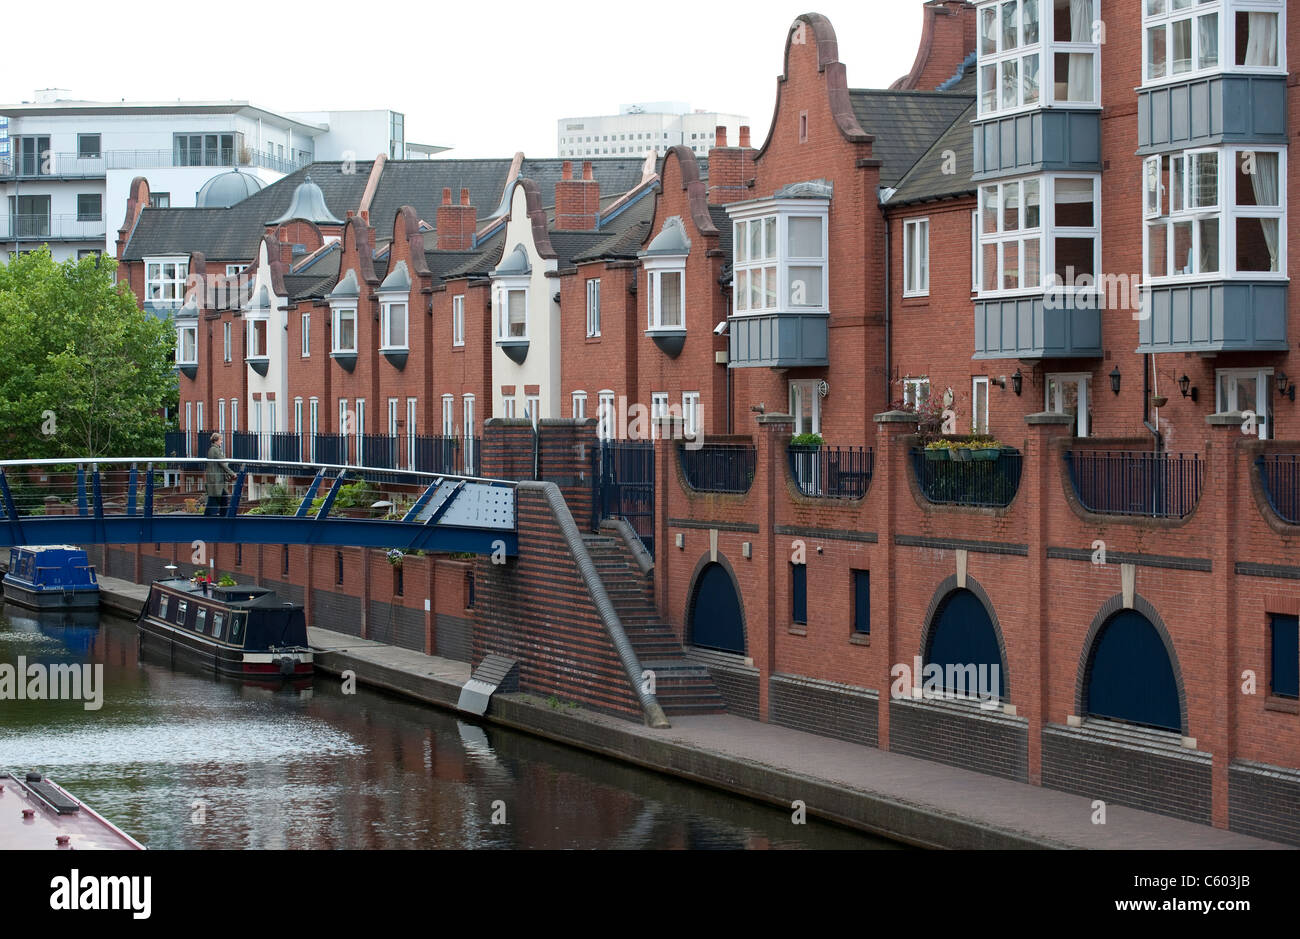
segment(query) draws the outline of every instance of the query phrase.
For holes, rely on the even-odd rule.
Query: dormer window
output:
[[[197,365],[197,324],[178,325],[177,337],[176,360],[177,365]]]
[[[333,311],[332,352],[338,354],[357,354],[357,311],[355,307],[336,306]]]
[[[185,296],[185,287],[188,276],[188,261],[177,258],[171,259],[146,259],[146,272],[145,299],[149,302],[162,305],[180,305]]]
[[[790,199],[734,211],[734,307],[736,314],[827,310],[827,235],[828,203],[821,200]],[[740,216],[746,212],[754,213],[752,217]]]
[[[686,334],[685,309],[685,280],[687,260],[691,249],[691,243],[680,216],[673,216],[666,220],[661,231],[639,255],[645,272],[646,292],[647,335],[667,356],[676,357],[684,346]]]
[[[405,301],[395,302],[382,302],[382,349],[408,350],[408,306]]]

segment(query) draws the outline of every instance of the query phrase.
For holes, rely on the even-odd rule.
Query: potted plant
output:
[[[1158,409],[1164,407],[1167,403],[1168,399],[1165,395],[1152,395],[1151,400],[1152,406]]]
[[[405,555],[400,549],[389,549],[386,553],[386,557],[391,566],[395,568],[401,568]]]
[[[805,450],[816,450],[825,445],[824,438],[818,433],[802,433],[792,437],[790,443],[790,448]]]
[[[224,587],[230,587],[237,586],[236,580],[228,574],[222,574],[218,581],[218,585]]]
[[[951,446],[952,442],[945,439],[939,439],[927,443],[925,447],[925,455],[927,460],[932,461],[948,461],[953,458]]]
[[[971,459],[977,461],[993,461],[998,459],[1002,456],[1003,446],[995,440],[990,440],[976,444],[971,451]]]

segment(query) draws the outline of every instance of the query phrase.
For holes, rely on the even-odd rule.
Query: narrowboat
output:
[[[0,769],[0,845],[7,849],[92,850],[145,850],[143,845],[39,772],[29,772],[23,776]]]
[[[10,549],[8,570],[3,579],[4,598],[9,602],[37,610],[97,610],[99,606],[99,588],[95,571],[84,550],[74,546],[54,545],[50,546],[15,546]]]
[[[313,655],[308,643],[303,606],[282,601],[274,591],[253,585],[219,586],[177,578],[155,581],[137,623],[143,651],[167,653],[172,661],[189,662],[222,675],[246,679],[290,679],[310,677],[313,672]]]

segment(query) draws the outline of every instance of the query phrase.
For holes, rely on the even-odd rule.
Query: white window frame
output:
[[[338,398],[338,428],[337,435],[341,437],[347,437],[351,428],[352,420],[350,414],[349,403],[349,399],[345,398]]]
[[[180,306],[184,303],[188,278],[188,257],[150,257],[144,259],[145,269],[145,296],[146,302],[162,306]]]
[[[978,210],[971,212],[971,227],[970,231],[971,237],[971,294],[976,294],[980,291],[982,282],[981,261],[982,255],[980,239],[980,214]]]
[[[270,320],[266,315],[252,315],[246,313],[247,331],[246,340],[247,360],[260,360],[269,358]],[[257,340],[259,323],[262,327],[261,334],[263,347],[259,349],[259,344]]]
[[[698,435],[700,427],[700,406],[701,396],[700,392],[682,392],[682,423],[683,435],[690,439],[695,439]]]
[[[1101,58],[1097,32],[1099,20],[1098,0],[1093,0],[1090,22],[1089,42],[1075,42],[1054,36],[1053,0],[1011,0],[979,3],[976,18],[976,47],[977,57],[976,92],[979,118],[1019,113],[1042,108],[1099,108]],[[1092,57],[1092,94],[1088,100],[1058,100],[1056,96],[1055,63],[1056,55],[1088,55]],[[1038,68],[1037,96],[1027,99],[1024,78],[1026,60],[1037,58]],[[1028,8],[1039,10],[1037,38],[1026,41],[1025,20],[1022,10]],[[1006,43],[1003,29],[1005,8],[1015,5],[1014,44]],[[991,52],[985,45],[987,15],[993,14],[994,42]],[[1014,101],[1004,104],[1010,71],[1014,71]],[[993,76],[992,107],[986,97],[989,71]]]
[[[988,376],[972,376],[971,419],[971,434],[988,435],[990,426],[989,421],[990,397],[990,380]],[[983,411],[981,416],[979,405],[982,393]]]
[[[406,397],[406,425],[407,453],[408,457],[407,464],[408,469],[415,469],[416,461],[416,447],[418,407],[418,399],[414,397]]]
[[[820,198],[777,199],[743,205],[739,208],[729,210],[733,224],[733,316],[792,312],[829,312],[829,200]],[[792,218],[816,218],[821,222],[820,255],[813,257],[793,257],[789,251],[789,223]],[[818,270],[821,283],[820,303],[794,304],[792,296],[792,285],[799,282],[792,269],[813,268]],[[753,251],[755,227],[758,231],[757,252]],[[770,286],[775,275],[775,288]]]
[[[1044,376],[1044,411],[1052,413],[1066,413],[1058,408],[1059,402],[1053,400],[1054,385],[1059,396],[1061,386],[1067,384],[1078,384],[1078,411],[1074,432],[1075,436],[1081,438],[1090,437],[1092,428],[1089,417],[1093,403],[1092,398],[1092,374],[1084,372],[1076,373],[1050,373]]]
[[[399,426],[399,399],[395,397],[390,397],[387,399],[388,419],[388,434],[390,438],[396,439],[400,437]]]
[[[598,437],[602,440],[613,440],[617,429],[616,397],[614,390],[604,389],[598,392],[598,407],[597,411],[598,425]]]
[[[381,340],[380,351],[409,351],[410,345],[410,323],[408,297],[403,294],[400,298],[388,299],[381,298]],[[403,343],[393,343],[392,328],[398,307],[400,310],[400,317],[403,324]]]
[[[516,404],[517,400],[516,395],[507,396],[503,395],[502,401],[503,419],[514,419],[516,416]]]
[[[527,277],[519,278],[502,278],[494,286],[494,304],[497,326],[496,332],[497,340],[511,342],[528,341],[530,337],[530,285]],[[523,317],[522,334],[512,335],[510,331],[509,310],[510,295],[517,292],[523,295]]]
[[[311,313],[303,313],[301,316],[301,357],[306,358],[310,357],[311,322]]]
[[[1049,289],[1061,290],[1065,294],[1096,293],[1098,274],[1101,270],[1101,238],[1102,226],[1101,183],[1099,174],[1051,173],[980,184],[978,192],[978,227],[980,243],[980,297],[1009,296],[1043,292]],[[1089,226],[1066,226],[1056,224],[1056,189],[1061,180],[1089,180],[1092,184],[1092,204],[1093,224]],[[1090,238],[1093,245],[1091,284],[1081,283],[1084,275],[1076,272],[1075,283],[1063,283],[1056,273],[1056,241],[1061,238]],[[1037,226],[1028,225],[1026,195],[1032,183],[1037,183],[1039,216]],[[1030,283],[1025,246],[1038,243],[1039,276],[1037,283]],[[985,248],[995,246],[997,288],[986,288],[984,281],[989,273]],[[991,189],[997,192],[996,231],[988,231],[985,217]],[[1009,192],[1014,192],[1017,203],[1017,229],[1007,228],[1005,206]],[[1016,251],[1016,286],[1005,286],[1008,249],[1013,244]]]
[[[1142,0],[1142,33],[1141,37],[1142,87],[1155,87],[1221,73],[1286,74],[1286,5],[1280,0],[1202,0],[1184,8],[1174,9],[1170,0]],[[1255,66],[1237,65],[1235,61],[1236,39],[1236,17],[1237,13],[1272,13],[1278,16],[1278,64],[1274,66]],[[1191,59],[1189,70],[1175,74],[1173,70],[1174,22],[1191,20]],[[1198,19],[1212,15],[1218,15],[1216,35],[1217,59],[1213,64],[1201,65],[1201,31]],[[1164,28],[1165,74],[1158,76],[1151,75],[1150,31]]]
[[[585,420],[586,414],[587,393],[584,391],[574,391],[571,395],[571,404],[572,418],[575,420]]]
[[[1287,280],[1287,149],[1283,147],[1226,146],[1175,151],[1146,158],[1142,163],[1143,284],[1173,284],[1231,279]],[[1237,270],[1237,223],[1244,219],[1276,220],[1278,228],[1278,271]],[[1237,172],[1244,155],[1277,154],[1278,197],[1276,206],[1237,205]],[[1191,225],[1191,271],[1152,275],[1152,231],[1157,226],[1165,226],[1165,271],[1176,271],[1175,241],[1172,232],[1173,225]],[[1216,204],[1212,206],[1191,205],[1196,189],[1192,178],[1195,162],[1206,153],[1217,154]],[[1218,220],[1218,269],[1213,271],[1200,271],[1203,222]],[[1176,168],[1181,161],[1182,186],[1174,186]]]
[[[586,281],[586,338],[594,338],[601,336],[600,283],[600,278],[591,278]]]
[[[905,407],[917,409],[927,400],[932,392],[930,379],[926,376],[913,377],[908,376],[903,379],[903,402]]]
[[[821,405],[820,380],[790,380],[788,387],[790,412],[794,419],[794,435],[821,432]],[[804,407],[805,401],[809,407]]]
[[[240,398],[232,398],[230,401],[230,428],[232,433],[237,433],[239,430],[239,408]]]
[[[452,346],[465,346],[464,294],[452,297]]]
[[[685,257],[667,257],[644,258],[643,263],[646,275],[647,287],[647,330],[649,334],[683,332],[686,328],[686,311],[685,294],[686,272]],[[679,323],[664,323],[663,299],[664,289],[663,282],[665,275],[675,275],[678,279],[678,295]]]
[[[186,322],[177,325],[176,361],[178,365],[198,365],[198,324]],[[186,352],[186,337],[190,338],[191,348],[187,356]]]
[[[1256,426],[1258,437],[1263,440],[1272,439],[1271,424],[1274,369],[1270,367],[1255,369],[1248,368],[1226,369],[1217,369],[1215,373],[1215,396],[1216,410],[1223,413],[1242,411],[1241,402],[1238,398],[1238,390],[1237,379],[1248,378],[1255,380],[1259,394],[1257,395]],[[1220,395],[1225,379],[1231,379],[1225,397]]]
[[[308,406],[308,430],[310,441],[310,458],[314,461],[316,458],[316,437],[319,432],[319,399],[313,396],[309,399]]]
[[[331,306],[332,318],[331,353],[336,354],[356,354],[358,350],[358,340],[359,324],[357,304]],[[352,344],[350,348],[340,345],[343,323],[350,320],[352,327]]]
[[[226,363],[231,363],[233,359],[233,338],[232,324],[226,321],[223,325],[223,361]]]
[[[366,400],[358,397],[355,401],[355,436],[358,441],[358,447],[360,447],[360,441],[366,434]],[[361,460],[361,453],[358,449],[357,460],[359,464]]]
[[[441,396],[441,422],[442,435],[445,437],[451,437],[455,436],[454,420],[454,408],[455,402],[454,395],[450,394],[445,394]]]
[[[193,424],[193,402],[188,400],[185,404],[185,430],[188,432],[196,429]]]
[[[199,431],[205,431],[208,429],[205,425],[204,418],[204,401],[200,400],[196,402],[196,426]]]
[[[903,243],[904,297],[924,297],[929,295],[929,271],[930,219],[926,217],[905,220],[903,228],[904,238]]]
[[[303,430],[303,399],[300,397],[294,397],[294,432],[301,437]]]
[[[464,438],[464,468],[466,473],[472,472],[473,462],[475,458],[474,447],[475,403],[475,394],[465,394],[462,398],[463,424],[462,431]]]
[[[225,399],[221,397],[218,401],[218,431],[224,436],[226,429],[226,412]]]
[[[225,267],[225,277],[232,277],[237,276],[247,269],[251,265],[245,264],[227,264]]]
[[[541,398],[540,394],[526,394],[524,399],[525,409],[526,413],[531,421],[534,428],[536,428],[541,418]]]

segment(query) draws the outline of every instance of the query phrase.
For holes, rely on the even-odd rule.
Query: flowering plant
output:
[[[386,551],[386,557],[389,563],[394,567],[400,567],[405,556],[404,552],[399,549],[393,549]]]

